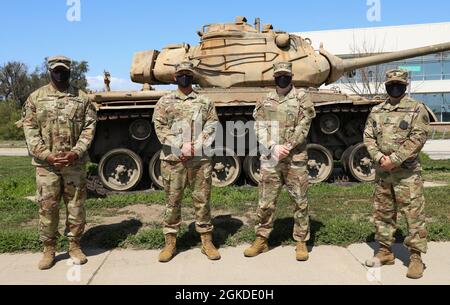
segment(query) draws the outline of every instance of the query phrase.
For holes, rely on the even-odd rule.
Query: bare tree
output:
[[[355,94],[372,98],[376,96],[383,95],[385,94],[384,86],[385,76],[385,71],[389,68],[389,64],[382,64],[359,69],[347,74],[343,80],[343,87]],[[364,57],[383,53],[385,42],[378,42],[375,38],[372,42],[365,38],[361,43],[357,43],[354,37],[354,41],[350,48],[352,57]]]

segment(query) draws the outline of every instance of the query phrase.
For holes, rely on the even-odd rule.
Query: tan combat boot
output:
[[[411,279],[419,279],[423,277],[424,267],[424,265],[422,261],[420,252],[412,251],[411,257],[410,258],[410,262],[407,274],[407,277]]]
[[[169,262],[174,256],[176,252],[176,234],[166,234],[165,237],[165,246],[163,250],[161,252],[159,256],[159,262],[164,263]]]
[[[247,257],[255,257],[259,255],[268,251],[269,251],[268,241],[267,238],[261,237],[262,236],[257,236],[255,241],[254,242],[251,247],[247,248],[244,252],[244,256]]]
[[[201,234],[202,248],[202,253],[206,255],[210,260],[218,260],[222,257],[221,256],[219,252],[216,248],[212,242],[212,233],[203,233],[205,234]]]
[[[41,270],[47,270],[53,267],[55,260],[56,246],[56,242],[48,242],[44,243],[43,257],[42,258],[39,262],[38,268]]]
[[[297,261],[306,261],[310,258],[309,257],[307,246],[305,242],[298,242],[296,248],[296,257]]]
[[[395,257],[390,248],[390,247],[385,246],[380,244],[380,248],[377,254],[372,258],[366,261],[366,263],[365,263],[367,267],[379,267],[385,265],[394,265],[395,263]]]
[[[82,265],[86,264],[88,260],[84,253],[82,252],[79,241],[70,241],[69,244],[69,255],[73,261],[74,264],[77,265]]]

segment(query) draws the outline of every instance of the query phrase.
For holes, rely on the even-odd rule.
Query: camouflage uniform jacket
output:
[[[419,165],[419,154],[426,142],[430,127],[430,121],[428,112],[426,108],[423,104],[408,97],[404,97],[397,105],[392,105],[388,100],[381,104],[374,107],[368,119],[365,130],[364,136],[364,140],[371,158],[378,164],[384,155],[389,156],[396,167],[402,166],[408,168],[413,168]]]
[[[174,92],[164,96],[157,103],[153,116],[153,120],[158,138],[163,146],[160,159],[166,161],[180,161],[179,156],[180,151],[184,143],[193,142],[195,146],[196,152],[200,151],[211,146],[214,140],[218,122],[218,118],[214,104],[207,96],[200,95],[193,90],[188,96],[184,95],[180,90]],[[196,157],[201,160],[208,160],[204,153],[196,153]]]
[[[255,129],[258,142],[270,150],[276,145],[285,145],[292,149],[290,158],[294,161],[307,161],[306,146],[306,142],[312,121],[316,115],[315,109],[309,93],[302,89],[293,88],[286,96],[282,97],[276,92],[269,93],[266,98],[257,104],[253,115],[256,121]]]
[[[50,83],[33,92],[27,100],[24,106],[23,126],[28,147],[30,153],[33,157],[33,165],[38,166],[46,166],[50,165],[44,160],[51,154],[55,154],[63,152],[75,152],[79,157],[78,164],[85,163],[88,159],[87,151],[94,137],[96,125],[96,111],[94,106],[89,100],[86,94],[81,90],[71,87],[65,92],[57,91]]]

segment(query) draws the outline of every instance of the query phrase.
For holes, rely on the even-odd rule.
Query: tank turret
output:
[[[261,32],[259,18],[255,23],[255,27],[248,24],[246,17],[237,17],[235,23],[225,23],[206,25],[198,34],[200,38],[200,45],[192,46],[185,44],[170,44],[160,51],[155,50],[140,52],[135,55],[131,71],[131,79],[135,82],[152,84],[169,84],[173,83],[174,66],[184,60],[191,60],[194,64],[198,73],[197,83],[203,88],[262,87],[269,87],[274,86],[272,68],[274,63],[281,61],[288,61],[293,63],[294,83],[297,87],[319,87],[324,84],[330,84],[336,82],[346,73],[359,68],[441,52],[450,50],[450,42],[419,48],[353,59],[343,59],[328,52],[321,46],[319,52],[315,51],[308,39],[282,31],[274,30],[272,25],[265,25]]]

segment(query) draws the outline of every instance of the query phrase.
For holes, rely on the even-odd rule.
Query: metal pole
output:
[[[441,122],[443,122],[443,114],[445,110],[445,100],[444,93],[440,94],[442,95],[442,99],[441,114]]]
[[[412,72],[411,70],[408,74],[409,80],[408,93],[408,95],[411,99],[412,84],[412,78],[411,76]]]

